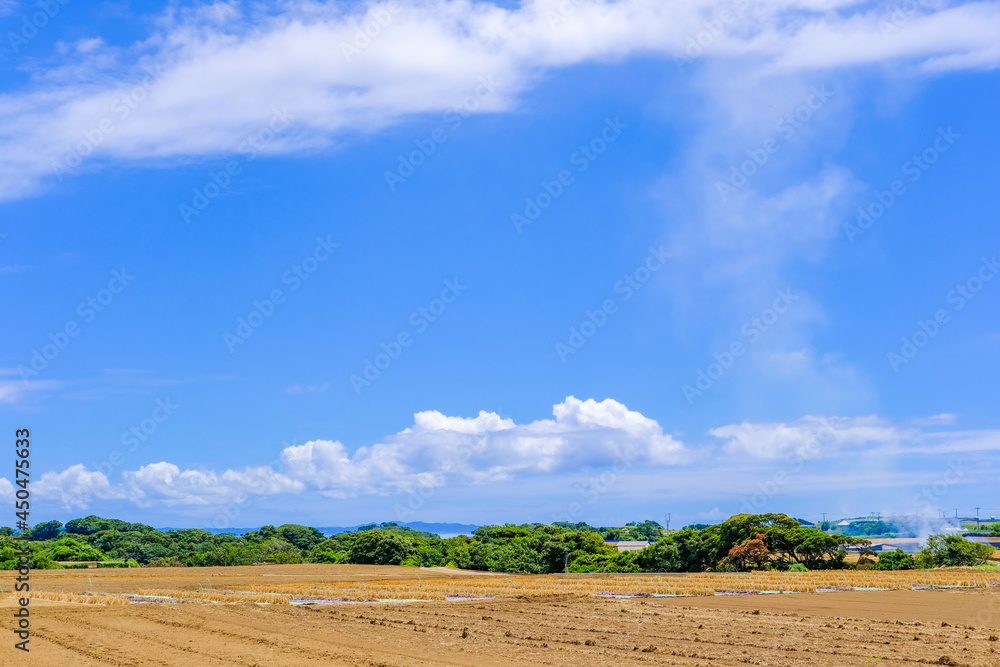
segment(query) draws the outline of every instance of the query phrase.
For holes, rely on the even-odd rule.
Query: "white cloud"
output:
[[[305,385],[295,384],[285,388],[285,393],[292,395],[298,395],[304,393],[322,393],[328,390],[332,386],[328,381],[320,385]]]
[[[922,426],[927,426],[950,425],[956,422],[956,415],[949,413],[942,413],[940,414],[931,416],[924,418],[914,420],[914,424]]]
[[[710,434],[722,441],[723,450],[730,455],[744,455],[756,459],[774,459],[795,455],[811,458],[817,458],[849,448],[857,449],[864,447],[884,449],[888,446],[898,445],[905,440],[919,439],[919,433],[902,429],[888,421],[874,416],[850,418],[833,417],[827,418],[807,416],[791,423],[756,423],[745,421],[741,424],[710,429]]]
[[[0,404],[12,404],[20,402],[33,393],[56,390],[65,386],[64,382],[47,380],[0,380]],[[1,371],[0,375],[4,375]]]
[[[130,498],[141,506],[161,503],[167,506],[182,505],[203,505],[242,502],[250,495],[268,495],[300,492],[305,488],[303,483],[277,473],[269,466],[249,467],[241,471],[229,470],[219,473],[213,471],[187,470],[182,471],[174,464],[162,462],[143,466],[135,471],[127,471],[123,474]]]
[[[821,302],[805,291],[800,270],[820,262],[838,238],[839,227],[863,185],[847,168],[832,161],[849,136],[856,104],[851,95],[854,88],[826,72],[762,73],[756,63],[711,64],[692,85],[700,115],[669,173],[655,187],[669,221],[668,243],[677,249],[666,289],[672,290],[678,334],[683,337],[706,336],[704,361],[695,363],[689,378],[737,340],[749,351],[711,391],[730,391],[729,399],[747,410],[791,397],[796,414],[818,411],[851,412],[862,408],[873,392],[870,380],[836,349],[815,349],[814,336],[827,325],[827,314]],[[771,305],[776,291],[789,289],[799,297],[775,325],[748,337],[746,324]],[[683,114],[663,103],[667,118]],[[687,197],[672,196],[678,192],[690,193]]]
[[[316,441],[286,448],[281,456],[289,476],[301,479],[330,496],[345,497],[362,493],[392,493],[448,483],[471,484],[509,479],[519,474],[557,473],[594,466],[611,465],[620,454],[642,464],[658,466],[680,463],[686,455],[683,444],[666,435],[656,422],[609,398],[600,402],[569,397],[553,409],[555,418],[521,425],[482,410],[476,418],[448,417],[434,410],[415,414],[415,425],[370,447],[361,447],[350,457],[340,442]]]
[[[413,114],[446,111],[473,93],[482,77],[496,77],[501,89],[480,99],[476,113],[510,109],[517,95],[548,70],[585,62],[652,53],[671,60],[724,9],[733,9],[733,2],[667,3],[656,0],[577,0],[563,21],[560,0],[530,0],[511,10],[485,2],[426,0],[403,4],[393,15],[385,2],[368,5],[366,14],[345,10],[341,4],[297,1],[282,4],[279,9],[239,9],[235,2],[166,13],[149,39],[125,49],[104,45],[97,36],[80,42],[64,66],[36,73],[33,84],[0,98],[0,200],[33,193],[77,145],[85,148],[84,164],[96,167],[102,160],[173,161],[232,153],[247,134],[265,126],[274,108],[288,106],[295,127],[267,145],[269,153],[315,150],[353,133],[373,131]],[[996,67],[999,61],[1000,6],[994,2],[974,2],[950,8],[922,9],[891,36],[883,36],[878,22],[887,11],[865,10],[856,2],[775,1],[750,4],[705,50],[704,58],[751,64],[770,73],[901,61],[928,70]],[[358,53],[346,58],[342,47],[379,14],[385,27]],[[126,116],[117,101],[134,93],[142,98]],[[104,119],[114,127],[91,142],[84,133],[94,133]]]
[[[719,507],[713,507],[712,509],[706,512],[698,512],[697,516],[701,520],[716,523],[723,521],[727,516],[721,511]]]
[[[369,447],[361,447],[351,455],[340,441],[316,440],[282,450],[280,471],[265,465],[221,472],[206,470],[183,470],[170,462],[157,462],[123,474],[124,484],[112,487],[101,472],[90,472],[78,464],[61,473],[46,473],[36,490],[41,498],[56,499],[68,507],[83,507],[89,498],[126,498],[140,505],[205,505],[242,502],[249,497],[314,490],[331,497],[342,498],[368,494],[390,494],[446,484],[467,485],[515,478],[520,475],[554,474],[613,464],[620,457],[644,466],[666,466],[682,462],[687,455],[682,444],[666,434],[656,422],[610,399],[599,402],[570,397],[553,408],[555,420],[541,420],[522,425],[483,410],[474,418],[450,417],[434,410],[414,414],[414,425]]]
[[[56,500],[66,509],[85,509],[95,499],[117,499],[125,497],[122,489],[113,487],[103,472],[89,471],[83,464],[75,464],[58,473],[49,471],[30,483],[35,497]]]
[[[105,475],[77,463],[60,472],[46,472],[32,484],[36,500],[57,502],[67,509],[85,509],[96,501],[128,501],[138,506],[201,507],[243,503],[252,497],[311,493],[336,498],[408,493],[421,487],[466,487],[496,482],[519,483],[518,489],[608,469],[623,459],[628,462],[629,489],[642,480],[660,488],[668,478],[670,490],[694,496],[730,491],[747,481],[749,471],[766,467],[771,460],[798,455],[817,464],[796,478],[812,480],[802,488],[834,488],[843,472],[818,462],[866,455],[865,478],[872,488],[904,484],[908,473],[915,484],[931,471],[895,471],[892,464],[913,455],[952,456],[960,453],[981,454],[1000,451],[1000,431],[925,431],[877,417],[805,417],[793,422],[743,423],[711,429],[712,439],[696,452],[664,432],[658,423],[609,398],[601,402],[570,397],[553,408],[554,418],[521,424],[484,410],[472,418],[452,417],[433,410],[415,414],[413,426],[352,453],[338,441],[316,440],[282,449],[279,464],[221,471],[184,469],[170,462],[156,462],[122,474],[122,484],[111,484]],[[14,494],[9,480],[0,478],[0,499]],[[705,520],[719,517],[717,508],[698,516]]]

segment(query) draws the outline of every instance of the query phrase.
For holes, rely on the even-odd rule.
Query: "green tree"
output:
[[[154,528],[144,524],[128,522],[116,519],[108,519],[91,515],[86,517],[70,520],[66,525],[66,532],[84,535],[91,535],[101,531],[112,530],[120,532],[159,532]]]
[[[416,554],[416,549],[411,540],[395,534],[377,530],[363,531],[353,542],[348,552],[348,558],[351,563],[382,565],[399,565],[404,560]]]
[[[871,566],[871,570],[910,570],[916,568],[916,563],[914,557],[897,548],[894,551],[880,554],[877,562]]]
[[[437,539],[421,545],[417,547],[416,557],[416,562],[423,567],[436,567],[444,565],[446,562],[444,541]]]
[[[638,552],[617,552],[613,555],[605,554],[584,554],[570,564],[570,572],[639,572],[642,568],[637,564]]]
[[[56,539],[63,533],[63,523],[53,520],[36,525],[27,531],[27,538],[34,541],[43,541]]]
[[[292,544],[299,549],[307,550],[311,549],[324,540],[324,536],[318,529],[295,524],[285,524],[277,528],[277,532],[278,536]]]
[[[525,537],[530,536],[532,531],[527,527],[508,524],[501,526],[497,525],[483,526],[476,529],[473,533],[473,537],[481,543],[487,543],[512,539],[518,537]]]
[[[924,561],[935,566],[972,566],[987,563],[996,550],[989,544],[969,541],[959,535],[946,535],[940,534],[930,536],[927,540],[927,545],[920,550]]]
[[[252,542],[262,542],[273,537],[278,536],[278,529],[271,525],[264,525],[257,531],[251,531],[244,535],[245,539]]]
[[[665,538],[639,552],[636,561],[637,566],[644,571],[659,572],[678,572],[685,571],[685,564],[681,556],[680,548],[674,539]]]
[[[106,559],[106,555],[88,544],[69,537],[64,537],[47,546],[43,553],[55,561],[101,561]]]
[[[467,569],[471,567],[471,556],[469,546],[471,539],[464,536],[457,536],[443,541],[444,547],[446,564],[463,569]]]

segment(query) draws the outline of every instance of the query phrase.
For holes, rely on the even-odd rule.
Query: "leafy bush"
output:
[[[277,528],[277,535],[293,545],[297,548],[306,550],[310,549],[324,541],[324,537],[322,533],[315,528],[294,524],[285,524]]]
[[[416,548],[410,540],[395,534],[378,530],[369,530],[359,534],[352,544],[348,552],[348,558],[350,563],[381,565],[398,565],[408,558],[416,555]]]
[[[983,564],[989,561],[995,550],[990,544],[969,541],[958,535],[931,535],[927,541],[927,546],[921,549],[921,555],[926,563],[930,566],[971,566]]]
[[[322,551],[311,554],[310,561],[314,563],[335,564],[345,562],[347,559],[347,553],[342,551],[338,552],[328,551]]]
[[[908,570],[917,568],[916,559],[898,548],[891,552],[881,554],[877,562],[872,565],[869,569],[882,571],[889,570]]]
[[[39,541],[53,540],[58,538],[63,532],[63,523],[53,520],[36,525],[27,531],[26,535],[30,540]]]
[[[639,552],[621,552],[613,555],[603,554],[584,554],[572,562],[569,568],[570,572],[638,572],[642,570],[636,562]]]
[[[101,561],[106,559],[106,555],[99,550],[83,542],[78,541],[70,537],[64,537],[51,544],[43,551],[47,556],[56,561]]]

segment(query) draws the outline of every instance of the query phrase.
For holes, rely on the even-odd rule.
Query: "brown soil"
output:
[[[15,603],[10,594],[0,602],[0,616],[8,620],[0,648],[0,665],[26,665],[301,666],[522,665],[589,666],[630,664],[655,665],[896,665],[935,664],[1000,666],[1000,641],[989,641],[1000,633],[1000,590],[974,590],[886,591],[680,598],[613,599],[577,596],[552,596],[530,599],[503,598],[462,602],[364,603],[309,606],[193,603],[108,606],[32,601],[32,649],[28,656],[14,650],[9,620]],[[31,577],[41,590],[78,592],[89,589],[88,573],[95,590],[196,587],[210,576],[215,586],[261,573],[261,568],[209,568],[172,570],[36,572]],[[266,574],[293,581],[314,581],[316,577],[413,576],[413,568],[374,568],[362,566],[274,566]],[[422,578],[450,575],[421,572]],[[0,580],[9,594],[8,576]]]

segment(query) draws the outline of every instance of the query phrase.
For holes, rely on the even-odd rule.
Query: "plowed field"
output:
[[[338,590],[349,580],[360,584],[347,590],[377,589],[387,581],[413,581],[416,592],[446,589],[451,581],[474,579],[474,575],[402,568],[303,565],[241,568],[40,571],[31,573],[33,586],[46,599],[65,592],[74,602],[33,599],[31,654],[14,651],[10,620],[6,621],[0,652],[0,665],[269,666],[328,665],[370,666],[435,665],[743,665],[896,665],[935,664],[1000,666],[1000,588],[824,592],[795,594],[614,598],[576,591],[570,594],[530,593],[533,578],[479,575],[485,583],[508,581],[512,591],[485,599],[441,599],[409,602],[346,601],[301,605],[297,596],[272,605],[240,600],[240,591],[286,585],[292,589]],[[10,575],[0,578],[7,597],[0,601],[0,614],[9,620],[14,607]],[[176,591],[166,598],[121,598],[116,595],[142,590]],[[589,577],[595,588],[623,577]],[[580,577],[562,577],[568,585]]]

